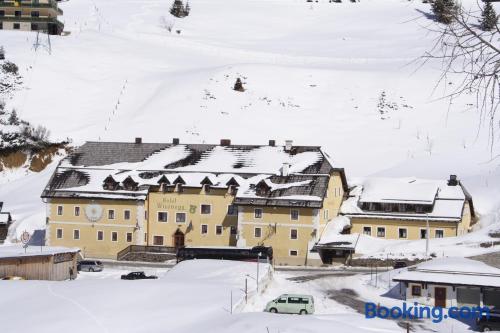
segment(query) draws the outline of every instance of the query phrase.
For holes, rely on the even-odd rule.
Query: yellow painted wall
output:
[[[136,201],[102,200],[93,201],[86,199],[52,199],[47,205],[47,215],[49,219],[48,241],[51,246],[56,246],[79,247],[84,257],[91,257],[116,259],[116,253],[130,245],[137,244],[143,244],[143,233],[145,225],[141,208]],[[86,218],[85,209],[90,203],[102,205],[103,211],[102,218],[97,222],[93,223]],[[108,210],[115,209],[115,219],[108,219]],[[73,230],[80,230],[80,239],[77,240],[73,238]],[[130,220],[124,220],[124,210],[130,210]],[[63,239],[57,239],[57,229],[63,229]],[[102,241],[96,239],[98,231],[103,231],[104,236]],[[126,242],[126,233],[132,233],[132,242]],[[74,210],[76,206],[80,207],[80,216],[75,216]],[[58,215],[57,206],[63,206],[63,215]],[[112,241],[112,232],[117,232],[117,241]],[[142,225],[140,229],[135,228],[137,224]]]
[[[351,217],[351,233],[363,233],[363,226],[372,226],[372,237],[377,237],[377,227],[386,227],[385,235],[385,239],[400,239],[398,228],[407,228],[407,232],[408,240],[415,240],[420,239],[420,229],[426,229],[426,222],[424,221],[403,220],[389,219],[369,218]],[[430,231],[430,238],[435,238],[435,229],[442,229],[444,232],[444,237],[451,237],[456,236],[457,230],[457,223],[451,222],[435,222],[429,221]]]
[[[164,236],[164,246],[173,246],[173,235],[178,229],[185,234],[185,246],[236,246],[236,235],[231,236],[230,231],[231,226],[237,227],[237,214],[233,216],[227,216],[228,206],[233,203],[234,196],[228,193],[227,189],[217,189],[211,188],[208,194],[200,188],[184,188],[182,193],[174,192],[167,193],[159,192],[151,192],[148,197],[147,207],[149,220],[148,237],[148,245],[153,245],[153,236]],[[186,213],[186,223],[176,223],[176,212],[182,212]],[[201,204],[207,204],[211,205],[211,215],[201,214]],[[158,212],[168,212],[168,222],[158,222]],[[216,225],[222,225],[222,235],[216,235]],[[208,228],[207,234],[201,234],[202,224],[206,224]]]
[[[339,215],[340,208],[342,203],[344,199],[345,194],[343,189],[341,177],[339,172],[334,172],[330,178],[328,186],[327,196],[323,202],[323,207],[320,211],[320,219],[319,236],[322,233],[327,223],[334,218]]]

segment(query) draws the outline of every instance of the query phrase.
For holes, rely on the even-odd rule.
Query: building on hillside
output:
[[[54,35],[58,35],[62,33],[64,26],[57,18],[64,13],[58,6],[58,2],[54,0],[2,0],[0,3],[0,30],[4,29],[9,30],[39,31]]]
[[[25,249],[21,246],[15,245],[13,246],[0,246],[0,279],[10,276],[21,277],[28,280],[48,280],[59,281],[77,278],[77,256],[79,249],[74,248],[29,246]]]
[[[351,190],[350,197],[342,204],[341,213],[350,219],[349,233],[357,233],[379,238],[408,240],[427,239],[427,230],[429,230],[429,238],[439,238],[463,235],[470,231],[475,218],[472,198],[457,177],[453,175],[447,180],[427,180],[411,178],[372,178]]]
[[[442,258],[422,263],[410,268],[393,277],[393,281],[400,282],[404,298],[409,302],[415,302],[426,305],[438,307],[486,306],[500,308],[500,269],[490,266],[478,261],[464,258]]]
[[[8,233],[8,230],[13,221],[11,214],[8,212],[2,212],[3,202],[0,202],[0,243],[3,243],[7,237]]]
[[[250,247],[261,245],[273,247],[275,263],[297,265],[320,263],[319,256],[312,249],[327,222],[338,215],[347,187],[344,170],[333,166],[319,146],[294,146],[290,140],[283,146],[276,146],[274,140],[270,140],[268,145],[231,145],[230,140],[221,140],[220,145],[202,144],[180,144],[177,138],[171,143],[143,143],[138,137],[135,143],[87,142],[74,153],[61,162],[42,194],[47,205],[48,241],[49,245],[80,247],[85,257],[116,258],[118,253],[133,245],[178,248],[184,246],[231,246]]]

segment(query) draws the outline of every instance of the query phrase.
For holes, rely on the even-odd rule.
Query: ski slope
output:
[[[491,160],[499,145],[489,146],[487,125],[482,123],[471,96],[454,100],[451,105],[443,96],[452,89],[459,78],[452,78],[443,86],[435,87],[442,65],[437,62],[420,67],[414,61],[433,46],[435,36],[430,30],[436,24],[425,16],[431,8],[420,1],[395,0],[330,3],[325,0],[308,4],[305,0],[192,0],[190,16],[177,20],[167,12],[172,2],[156,0],[73,0],[60,3],[68,36],[51,36],[51,54],[46,39],[40,38],[44,46],[34,49],[35,33],[0,31],[0,43],[5,47],[7,58],[19,64],[24,86],[7,99],[7,108],[15,107],[22,118],[49,128],[54,139],[71,138],[76,145],[88,140],[110,140],[129,141],[141,136],[145,142],[168,142],[175,136],[183,142],[217,142],[222,138],[231,138],[233,143],[266,144],[268,139],[293,139],[297,145],[322,145],[339,167],[345,167],[349,178],[369,176],[412,176],[443,179],[456,173],[473,195],[476,209],[487,223],[498,223],[500,176],[497,160]],[[0,185],[0,197],[5,203],[5,210],[11,210],[21,220],[19,228],[28,228],[43,216],[43,205],[37,200],[48,174],[33,175],[33,181],[9,179],[8,185]],[[246,92],[235,92],[232,88],[237,77],[242,77]],[[173,24],[173,32],[167,31],[162,22]]]

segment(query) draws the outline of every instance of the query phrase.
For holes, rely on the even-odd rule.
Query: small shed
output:
[[[403,272],[393,278],[393,281],[400,282],[407,301],[438,307],[467,306],[477,306],[500,307],[500,269],[493,267],[481,262],[464,258],[442,258],[422,263]]]
[[[28,246],[26,249],[19,245],[0,246],[0,279],[9,276],[17,276],[22,277],[28,280],[45,280],[60,281],[77,278],[77,255],[80,250],[75,248],[37,246]]]

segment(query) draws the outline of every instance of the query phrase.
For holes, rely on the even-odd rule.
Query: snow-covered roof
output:
[[[145,200],[150,186],[158,186],[161,182],[171,186],[179,181],[186,187],[201,187],[205,183],[214,188],[228,188],[229,184],[235,183],[238,188],[237,203],[246,204],[320,207],[327,188],[329,175],[332,170],[339,170],[343,175],[343,170],[333,168],[319,147],[313,146],[292,146],[290,150],[282,146],[262,146],[187,144],[111,143],[107,142],[88,142],[61,162],[41,197],[76,197]],[[270,191],[256,194],[256,185],[263,180]],[[106,179],[117,186],[106,190],[103,185]],[[133,188],[126,187],[125,179],[133,184]],[[284,165],[287,171],[283,173]]]
[[[0,259],[7,258],[27,257],[36,256],[52,256],[57,254],[68,253],[76,253],[80,251],[80,249],[76,248],[59,247],[39,246],[28,246],[25,251],[24,246],[18,245],[6,245],[4,246],[0,246]]]
[[[354,250],[356,246],[359,236],[359,234],[342,234],[342,230],[343,231],[351,226],[350,219],[345,216],[337,216],[328,222],[320,237],[320,239],[316,244],[319,248],[324,247],[341,249],[350,249]]]
[[[447,180],[436,180],[409,178],[371,178],[366,180],[351,190],[350,197],[344,201],[341,207],[341,213],[350,216],[365,218],[403,219],[410,220],[423,220],[427,219],[437,221],[444,221],[459,222],[462,217],[463,208],[466,200],[468,199],[463,187],[459,182],[457,185],[449,185]],[[430,207],[430,211],[423,211],[419,212],[406,210],[400,211],[369,210],[362,208],[363,203],[398,204],[424,205]]]
[[[5,213],[0,213],[0,224],[6,224],[10,222],[11,221],[11,217],[9,213],[3,212]]]
[[[441,258],[422,263],[401,273],[393,278],[394,281],[419,282],[458,285],[479,286],[500,287],[500,269],[488,265],[478,261],[465,258],[460,258]]]

